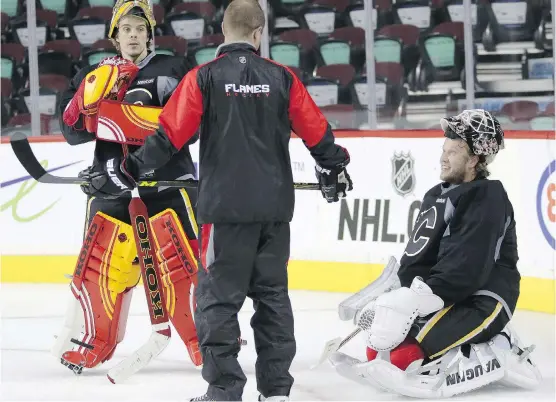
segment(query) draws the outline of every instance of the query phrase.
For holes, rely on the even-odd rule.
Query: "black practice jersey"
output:
[[[488,294],[493,294],[506,303],[506,307],[513,313],[519,294],[520,275],[517,268],[518,255],[515,223],[513,208],[504,188],[500,181],[481,178],[476,180],[458,185],[440,184],[430,189],[425,196],[411,236],[400,262],[399,278],[403,286],[410,286],[414,277],[419,276],[429,285],[433,292],[444,300],[446,306],[463,300],[478,291]]]
[[[123,102],[148,106],[164,106],[188,70],[185,58],[151,53],[138,64],[139,71],[136,77],[128,89]],[[194,178],[195,168],[188,147],[192,143],[196,142],[197,136],[188,141],[172,158],[167,164],[155,170],[143,174],[147,179],[168,180]],[[69,88],[63,95],[59,106],[60,120],[63,134],[67,142],[72,145],[84,143],[95,139],[95,135],[79,128],[83,125],[81,120],[76,124],[76,128],[65,125],[62,119],[63,111],[71,100],[86,75],[98,66],[93,64],[80,70],[72,80]],[[123,157],[123,149],[121,144],[100,140],[96,140],[96,144],[93,165],[95,166],[113,157]],[[140,147],[128,145],[129,153],[133,152]],[[152,189],[140,189],[151,193]]]

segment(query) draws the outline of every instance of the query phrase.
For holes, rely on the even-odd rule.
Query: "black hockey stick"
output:
[[[89,181],[76,177],[65,177],[52,175],[45,170],[36,157],[30,145],[27,137],[24,133],[16,132],[11,136],[10,143],[16,157],[28,173],[37,181],[41,183],[58,184],[87,184]],[[149,180],[142,180],[137,182],[137,187],[164,187],[195,188],[198,186],[198,181],[190,180],[161,180],[157,181]],[[320,186],[316,183],[294,183],[294,189],[313,190],[318,190]]]

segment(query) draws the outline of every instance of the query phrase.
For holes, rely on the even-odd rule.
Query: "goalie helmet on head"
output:
[[[504,133],[497,119],[487,111],[480,109],[472,109],[470,110],[465,110],[456,116],[441,119],[440,123],[446,137],[454,139],[459,137],[466,142],[472,153],[480,157],[483,157],[486,164],[490,164],[494,159],[499,150],[504,149]]]
[[[108,38],[114,41],[117,35],[119,23],[124,16],[131,15],[144,19],[149,29],[149,49],[154,51],[154,31],[156,24],[156,22],[150,0],[118,0],[114,6],[108,34]]]

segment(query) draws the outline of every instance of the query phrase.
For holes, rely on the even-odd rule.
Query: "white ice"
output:
[[[93,370],[87,370],[80,376],[74,375],[49,353],[55,335],[61,326],[69,290],[66,285],[24,285],[4,284],[0,290],[1,322],[1,361],[0,400],[148,401],[182,401],[205,393],[206,385],[199,370],[193,366],[176,333],[167,349],[147,367],[122,384],[113,385],[106,378],[107,370],[146,341],[150,333],[146,304],[142,288],[136,288],[133,300],[125,338],[111,361]],[[315,370],[309,369],[318,359],[326,340],[348,334],[353,328],[351,323],[341,322],[337,317],[337,306],[346,294],[302,291],[291,291],[291,297],[295,313],[295,331],[297,339],[297,353],[291,369],[295,381],[291,396],[292,400],[407,400],[402,397],[383,393],[340,377],[327,362]],[[517,311],[514,320],[514,327],[524,342],[537,344],[532,356],[545,376],[542,386],[536,392],[493,386],[451,400],[555,400],[555,315]],[[254,371],[255,353],[252,333],[249,323],[252,312],[252,303],[248,299],[239,315],[243,338],[249,343],[241,351],[239,358],[248,378],[243,400],[256,401],[257,394]],[[357,337],[341,350],[360,358],[364,356],[363,337]]]

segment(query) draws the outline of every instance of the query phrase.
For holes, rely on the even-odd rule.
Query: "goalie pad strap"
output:
[[[202,364],[194,320],[195,301],[194,292],[197,285],[197,275],[198,269],[197,260],[193,251],[194,247],[190,242],[185,234],[176,212],[171,209],[167,209],[151,218],[151,223],[158,251],[159,265],[164,288],[165,304],[173,325],[186,346],[192,362],[197,366]]]

